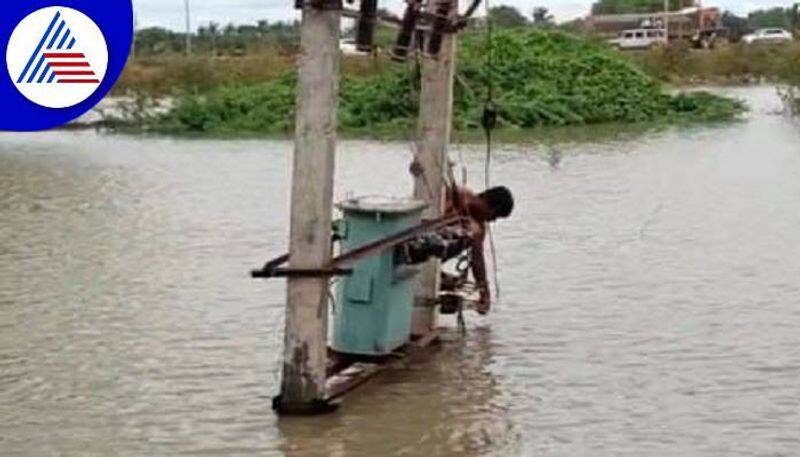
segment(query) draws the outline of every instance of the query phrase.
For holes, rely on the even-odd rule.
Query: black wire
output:
[[[494,33],[494,26],[491,17],[491,9],[489,0],[485,0],[487,28],[487,34],[486,38],[487,52],[486,66],[487,74],[487,101],[492,102],[494,97],[494,91],[493,76],[491,72],[494,66],[494,41],[493,37]]]
[[[485,187],[486,189],[490,188],[491,184],[491,174],[492,152],[492,133],[491,129],[486,129],[485,133],[486,137],[486,146],[485,169]]]
[[[493,22],[491,18],[491,9],[489,0],[485,0],[487,28],[486,43],[487,48],[485,65],[486,81],[486,99],[482,122],[486,139],[485,176],[485,189],[491,187],[491,171],[493,147],[493,137],[492,132],[496,128],[498,117],[498,109],[494,99],[494,31]],[[493,231],[488,226],[488,232],[492,257],[494,274],[495,294],[499,302],[501,293],[497,263],[497,255]]]
[[[484,73],[485,71],[486,97],[483,114],[482,123],[486,138],[485,182],[485,187],[489,188],[491,183],[490,170],[491,172],[492,149],[492,130],[496,127],[497,119],[497,109],[494,99],[494,80],[493,76],[494,62],[494,30],[493,21],[491,17],[491,8],[489,0],[485,0],[487,28],[486,39],[486,55]]]

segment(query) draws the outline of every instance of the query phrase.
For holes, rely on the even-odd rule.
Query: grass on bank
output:
[[[669,48],[660,48],[645,52],[634,52],[629,54],[630,58],[647,72],[660,80],[677,85],[717,84],[726,85],[734,85],[766,82],[777,85],[779,94],[787,108],[787,112],[794,115],[800,115],[800,40],[789,43],[777,45],[748,45],[744,43],[725,45],[711,51],[695,50],[680,46],[673,46]]]
[[[497,32],[494,42],[494,64],[491,70],[485,65],[487,44],[483,36],[469,35],[461,40],[454,108],[454,122],[457,130],[467,131],[478,128],[490,70],[500,112],[501,127],[514,129],[581,124],[726,120],[733,118],[745,108],[737,101],[701,92],[674,95],[667,92],[661,83],[640,69],[626,57],[604,45],[559,32],[521,29]],[[199,66],[185,78],[196,78],[191,90],[176,98],[174,107],[169,113],[149,119],[145,126],[147,130],[167,133],[256,134],[286,133],[292,130],[295,86],[291,58],[284,57],[271,63],[267,71],[258,61],[238,63],[235,70],[232,65]],[[417,111],[417,82],[408,66],[367,59],[347,59],[341,83],[339,122],[343,130],[375,132],[410,129]],[[264,84],[254,82],[272,79]]]
[[[712,50],[696,50],[683,45],[673,45],[669,47],[661,47],[646,51],[625,53],[632,61],[653,77],[666,82],[679,85],[714,84],[744,84],[764,81],[775,82],[784,82],[797,79],[800,75],[800,41],[787,44],[777,45],[748,45],[744,43],[722,45]]]
[[[240,56],[224,56],[214,57],[199,55],[188,57],[184,55],[171,55],[133,59],[129,61],[111,93],[118,96],[134,93],[140,93],[155,97],[173,96],[182,93],[205,93],[224,86],[257,84],[275,81],[295,70],[295,56],[290,55],[276,49],[266,49],[259,53]],[[389,63],[360,57],[343,59],[342,68],[343,74],[358,76],[376,75]]]

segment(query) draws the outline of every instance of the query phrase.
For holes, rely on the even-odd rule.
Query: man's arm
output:
[[[485,256],[484,251],[485,231],[485,227],[481,226],[472,239],[472,257],[471,262],[473,275],[478,287],[480,296],[479,303],[478,312],[482,314],[489,312],[491,297],[487,278]]]

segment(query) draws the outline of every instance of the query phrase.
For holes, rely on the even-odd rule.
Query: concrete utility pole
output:
[[[664,12],[663,25],[665,33],[665,41],[668,45],[669,41],[669,16],[670,4],[670,0],[664,0]]]
[[[431,219],[441,217],[444,210],[444,182],[448,165],[448,150],[451,133],[456,40],[456,34],[446,34],[443,39],[440,55],[436,58],[423,58],[419,117],[420,141],[418,159],[424,174],[415,178],[414,189],[414,197],[430,204],[423,217]],[[425,264],[415,286],[415,305],[412,329],[413,335],[423,335],[436,328],[437,312],[435,305],[439,289],[440,277],[440,260],[432,260]],[[435,13],[440,1],[450,1],[452,5],[451,16],[458,13],[458,0],[431,0],[428,6],[429,12]]]
[[[138,22],[138,18],[136,13],[134,10],[133,21],[133,37],[131,45],[131,61],[135,61],[137,52],[137,38]]]
[[[185,12],[186,26],[185,47],[185,51],[187,56],[191,54],[192,49],[191,40],[191,27],[190,4],[190,0],[185,0]]]
[[[339,46],[341,15],[339,9],[318,9],[306,3],[302,13],[301,44],[297,90],[296,117],[296,133],[291,192],[290,269],[323,269],[331,260],[331,235],[334,164],[336,144],[339,64],[340,56]],[[314,413],[324,409],[327,349],[328,303],[328,277],[294,277],[288,278],[283,375],[280,396],[275,399],[274,406],[280,413]]]

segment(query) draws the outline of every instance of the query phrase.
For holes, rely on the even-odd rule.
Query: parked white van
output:
[[[746,44],[765,43],[785,43],[793,40],[793,36],[790,32],[783,29],[760,29],[751,34],[745,35],[742,39]]]
[[[622,31],[616,39],[611,40],[611,43],[624,50],[629,49],[647,49],[658,45],[665,44],[667,40],[666,34],[666,30],[650,28],[648,29],[632,29]]]

